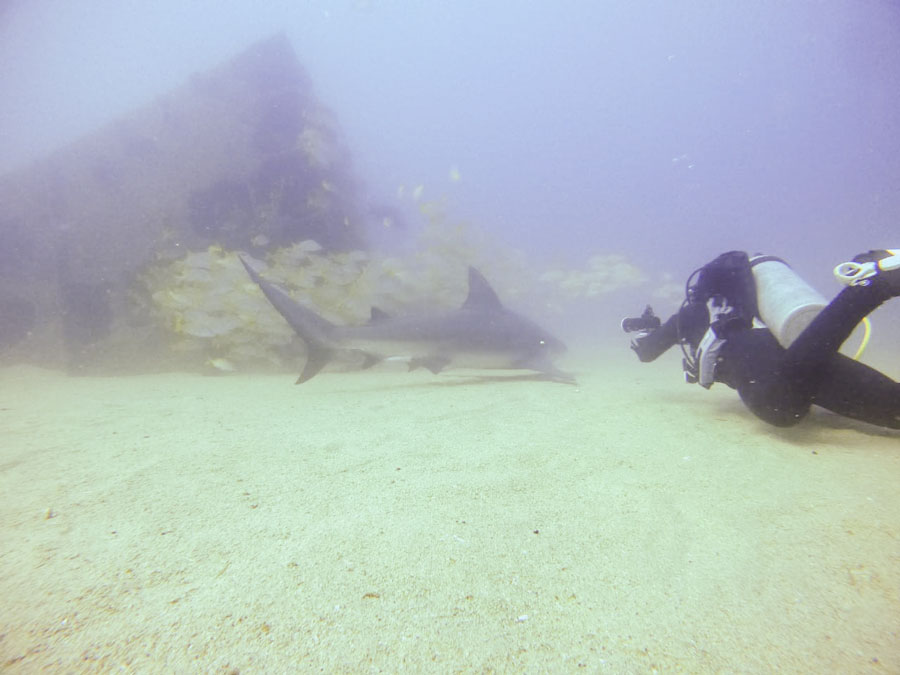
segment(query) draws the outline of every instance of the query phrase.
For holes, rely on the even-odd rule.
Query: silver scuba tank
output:
[[[827,304],[827,300],[794,272],[787,263],[777,257],[765,255],[758,255],[750,258],[751,267],[756,287],[759,316],[783,347],[787,348],[812,321]]]

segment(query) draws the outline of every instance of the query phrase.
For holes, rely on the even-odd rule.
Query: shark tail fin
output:
[[[306,362],[302,372],[294,384],[301,384],[307,381],[316,375],[333,357],[334,350],[322,344],[314,344],[310,342],[306,342],[307,350],[307,355]]]
[[[265,296],[305,343],[307,351],[307,362],[296,383],[303,383],[315,376],[334,356],[335,349],[332,345],[336,326],[309,309],[301,305],[280,287],[262,278],[243,255],[238,256],[250,277],[259,287]]]

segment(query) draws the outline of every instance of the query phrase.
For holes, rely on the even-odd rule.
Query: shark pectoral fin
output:
[[[372,367],[376,364],[380,362],[385,358],[382,356],[360,350],[355,350],[362,355],[363,362],[360,368],[364,370]]]
[[[304,369],[294,384],[301,384],[307,381],[316,375],[333,357],[333,350],[329,348],[319,345],[315,345],[307,343],[307,357]]]
[[[440,373],[452,360],[443,356],[428,356],[426,357],[419,357],[410,359],[409,364],[409,372],[418,369],[416,368],[424,367],[434,374]]]

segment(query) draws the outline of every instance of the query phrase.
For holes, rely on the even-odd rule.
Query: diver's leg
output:
[[[722,359],[716,369],[717,379],[736,389],[742,401],[752,413],[764,421],[775,426],[786,427],[795,425],[807,415],[811,406],[811,395],[794,387],[792,379],[785,377],[782,366],[785,350],[767,329],[744,329],[731,334],[723,346],[721,354]]]
[[[799,377],[815,379],[815,373],[831,356],[836,353],[862,319],[890,298],[900,296],[900,269],[892,263],[897,259],[894,250],[872,250],[856,256],[853,261],[858,269],[864,264],[873,265],[870,276],[865,276],[843,290],[816,317],[787,350],[785,366]],[[838,270],[853,263],[838,266]]]
[[[871,367],[838,353],[830,359],[825,367],[825,376],[813,398],[813,403],[831,411],[850,418],[893,429],[900,429],[900,384]]]
[[[814,319],[785,352],[782,364],[785,376],[793,380],[796,387],[803,388],[810,397],[819,388],[826,375],[825,366],[864,318],[893,295],[891,290],[883,285],[872,284],[868,286],[849,286],[843,289]]]
[[[717,371],[723,381],[736,389],[741,399],[751,412],[767,423],[781,427],[794,426],[806,416],[813,403],[838,414],[879,426],[896,429],[900,428],[900,384],[874,369],[840,354],[831,354],[820,367],[823,376],[816,389],[810,392],[808,386],[797,386],[797,380],[784,369],[785,351],[768,331],[754,330],[740,332],[730,337],[723,348],[724,359]]]
[[[769,331],[741,331],[729,336],[722,351],[721,380],[736,388],[742,400],[753,413],[768,423],[778,426],[792,426],[803,418],[813,403],[852,418],[891,428],[897,428],[900,411],[900,385],[873,369],[839,354],[838,350],[862,319],[887,300],[897,295],[896,278],[886,276],[867,286],[850,286],[841,291],[801,334],[787,350],[783,350]]]

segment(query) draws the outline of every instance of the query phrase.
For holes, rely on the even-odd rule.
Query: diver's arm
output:
[[[683,339],[688,343],[695,346],[700,340],[709,325],[708,312],[706,306],[701,303],[685,303],[677,313],[672,315],[667,321],[654,331],[641,335],[633,340],[631,346],[642,362],[649,362],[654,360]]]
[[[653,361],[678,342],[678,314],[676,313],[658,328],[651,332],[642,334],[634,338],[631,343],[631,347],[635,352],[641,362],[649,362]]]

